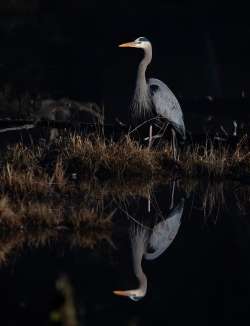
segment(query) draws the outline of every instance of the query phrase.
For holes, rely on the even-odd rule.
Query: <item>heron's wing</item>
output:
[[[148,81],[148,83],[153,104],[157,113],[161,116],[167,119],[185,139],[185,127],[183,118],[183,114],[179,103],[173,92],[169,89],[167,85],[158,79],[150,78]]]
[[[160,256],[170,245],[173,241],[177,234],[180,226],[182,214],[183,214],[184,204],[185,201],[183,197],[178,204],[172,209],[165,220],[159,223],[154,226],[152,234],[149,241],[149,246],[153,249],[153,253],[146,252],[144,256],[147,260],[152,260]]]

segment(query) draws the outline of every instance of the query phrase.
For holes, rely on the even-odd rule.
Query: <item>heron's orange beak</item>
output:
[[[124,291],[116,290],[118,291],[113,291],[113,295],[114,294],[118,296],[120,296],[127,297],[131,295],[130,291]]]
[[[119,47],[137,47],[135,42],[127,42],[129,43],[124,43],[119,45]]]

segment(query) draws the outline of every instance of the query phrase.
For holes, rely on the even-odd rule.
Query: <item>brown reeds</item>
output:
[[[250,158],[248,149],[244,138],[233,150],[226,146],[216,146],[211,142],[190,148],[181,152],[178,162],[172,160],[171,149],[167,146],[162,149],[150,149],[141,145],[127,136],[117,142],[106,140],[99,135],[91,135],[86,138],[75,134],[59,138],[54,144],[27,146],[20,144],[10,147],[1,155],[0,192],[0,224],[7,227],[40,226],[52,227],[63,226],[79,228],[83,225],[93,226],[97,227],[109,220],[113,211],[105,212],[106,220],[102,212],[105,201],[125,201],[130,196],[138,196],[148,198],[155,184],[159,182],[165,183],[169,180],[179,177],[204,177],[221,180],[228,179],[234,179],[247,181],[250,174]],[[207,197],[206,211],[210,211],[209,207],[212,199]]]
[[[3,154],[3,162],[1,183],[12,187],[16,184],[17,190],[22,185],[32,183],[44,193],[47,185],[55,184],[62,189],[68,184],[68,178],[83,179],[96,177],[100,180],[106,180],[115,179],[121,181],[125,179],[153,179],[160,176],[178,176],[205,177],[214,177],[241,178],[245,176],[250,176],[250,153],[246,143],[246,138],[242,139],[234,150],[225,145],[220,145],[215,147],[212,141],[207,141],[205,145],[195,145],[181,152],[177,163],[172,158],[171,148],[167,146],[161,150],[147,147],[141,145],[127,136],[117,142],[106,140],[99,135],[91,135],[87,137],[72,134],[68,136],[61,137],[52,144],[43,146],[39,145],[28,147],[20,143],[10,148]]]
[[[48,229],[49,228],[44,229],[16,230],[6,230],[0,233],[0,265],[8,264],[11,257],[22,253],[26,248],[34,249],[48,247],[54,247],[60,255],[66,249],[80,248],[97,249],[103,250],[105,248],[109,248],[114,246],[111,239],[111,227],[104,227],[106,228],[95,230],[91,230],[83,228],[78,230],[66,230],[60,228]]]
[[[13,201],[5,195],[0,198],[0,226],[7,228],[18,228],[41,227],[53,228],[61,226],[73,229],[88,228],[101,229],[110,227],[113,213],[112,211],[105,213],[95,208],[91,207],[89,203],[84,200],[84,196],[80,204],[76,201],[71,203],[67,200],[62,199],[59,201],[48,199],[46,201],[25,199],[18,200],[16,197]]]
[[[47,145],[40,145],[26,146],[21,143],[8,148],[6,152],[2,154],[2,162],[0,178],[0,193],[6,193],[41,196],[64,195],[76,192],[76,185],[86,191],[86,185],[91,184],[91,188],[97,189],[92,184],[99,185],[105,181],[105,187],[100,187],[107,189],[107,184],[111,184],[109,191],[113,193],[125,188],[132,193],[139,188],[147,195],[149,190],[145,185],[152,184],[156,181],[183,176],[196,177],[239,179],[250,177],[250,153],[243,139],[233,150],[226,146],[219,146],[215,147],[213,143],[208,141],[205,145],[197,145],[181,152],[178,162],[172,161],[171,148],[167,146],[161,150],[144,147],[129,137],[124,138],[117,142],[109,141],[98,135],[91,135],[87,137],[76,135],[69,135],[58,139],[55,143]],[[138,187],[140,183],[142,187]]]

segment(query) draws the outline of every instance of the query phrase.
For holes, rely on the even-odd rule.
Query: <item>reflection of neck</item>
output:
[[[146,247],[148,243],[148,231],[144,229],[140,228],[136,229],[136,227],[132,232],[130,236],[132,250],[133,264],[134,273],[139,282],[139,284],[138,288],[132,290],[114,291],[114,294],[131,298],[131,299],[136,301],[140,299],[146,295],[147,287],[147,278],[143,271],[142,266],[142,260]]]
[[[141,297],[145,296],[147,289],[147,278],[142,269],[141,267],[141,273],[137,275],[136,275],[139,282],[139,284],[138,288],[133,291],[136,292],[138,293],[136,294],[140,297]]]
[[[131,241],[134,241],[134,245],[132,244],[133,264],[134,273],[137,278],[139,282],[139,287],[135,290],[133,290],[138,292],[138,295],[143,296],[146,294],[147,286],[147,278],[142,268],[142,260],[147,242],[146,233],[144,229],[141,234],[137,234],[133,240]]]

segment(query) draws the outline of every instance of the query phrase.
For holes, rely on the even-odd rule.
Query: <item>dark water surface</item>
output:
[[[115,209],[111,232],[91,236],[86,229],[80,234],[63,229],[47,230],[34,230],[27,234],[21,231],[14,233],[2,233],[0,239],[0,291],[1,325],[162,325],[175,325],[192,324],[207,325],[235,323],[240,324],[249,322],[250,294],[250,242],[249,189],[238,184],[210,184],[204,183],[183,183],[178,182],[158,187],[148,196],[128,196],[119,200],[106,202],[105,207]],[[139,288],[127,297],[124,292],[119,292],[122,296],[112,293],[118,290],[123,291]]]

